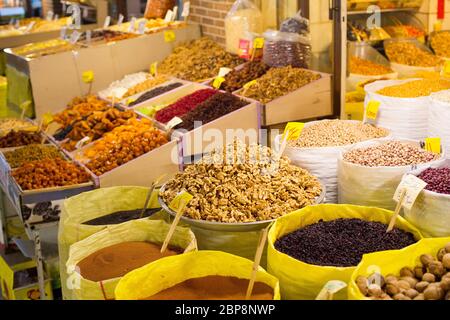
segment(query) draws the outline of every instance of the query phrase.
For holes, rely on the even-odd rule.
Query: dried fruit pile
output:
[[[73,99],[63,111],[55,115],[54,116],[54,121],[61,125],[64,128],[72,124],[76,121],[82,120],[93,112],[96,111],[103,111],[112,106],[107,102],[100,99],[93,95],[88,95],[84,97],[77,97]]]
[[[441,79],[423,79],[421,80],[416,80],[407,82],[402,84],[390,86],[377,91],[376,93],[386,96],[402,98],[412,98],[419,97],[428,96],[434,92],[437,92],[445,90],[450,89],[450,81],[445,80]]]
[[[439,32],[435,34],[435,35],[431,37],[431,46],[437,56],[443,57],[450,58],[450,31],[442,31],[444,32]]]
[[[247,83],[262,76],[269,70],[269,66],[268,66],[261,62],[257,61],[250,61],[244,65],[241,69],[235,69],[228,73],[225,77],[225,81],[221,84],[220,89],[229,92],[233,92],[240,89]]]
[[[4,155],[7,161],[12,168],[18,167],[30,161],[41,160],[45,159],[62,158],[60,151],[54,146],[50,145],[34,144],[29,145],[12,151],[5,152]]]
[[[177,82],[168,85],[157,87],[149,91],[144,93],[135,100],[128,104],[129,108],[136,105],[167,92],[168,92],[179,87],[183,85],[182,83]]]
[[[358,74],[363,75],[381,75],[386,74],[393,73],[392,69],[383,65],[375,63],[369,60],[364,59],[354,56],[350,57],[349,67],[350,73]]]
[[[423,67],[437,67],[441,63],[441,59],[431,53],[420,48],[414,44],[410,42],[404,41],[399,41],[395,42],[392,42],[387,45],[385,49],[386,50],[386,54],[391,62],[402,64],[410,66]]]
[[[417,176],[428,184],[424,189],[438,193],[450,195],[450,168],[446,167],[441,168],[431,168],[427,169]]]
[[[0,148],[16,147],[21,146],[25,146],[30,144],[41,143],[42,137],[39,133],[35,132],[21,131],[11,131],[4,136],[0,138]]]

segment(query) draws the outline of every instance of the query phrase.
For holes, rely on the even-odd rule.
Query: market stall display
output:
[[[28,120],[24,120],[15,118],[4,118],[0,119],[0,136],[3,136],[13,130],[17,131],[20,130],[35,131],[37,130],[37,126],[32,122]]]
[[[148,80],[152,76],[148,73],[144,72],[140,72],[138,73],[126,75],[123,79],[112,82],[109,87],[103,90],[98,93],[99,97],[106,100],[110,100],[114,99],[117,101],[127,97],[125,96],[131,88],[131,93],[128,96],[132,95],[136,93],[132,88]],[[168,79],[164,78],[158,83],[156,85],[164,82]]]
[[[145,92],[145,93],[141,94],[137,94],[137,98],[130,98],[131,102],[127,103],[127,107],[132,107],[155,97],[173,90],[180,87],[184,85],[183,83],[179,82],[175,82],[165,85],[158,86],[155,88]]]
[[[347,205],[323,204],[301,209],[279,218],[270,229],[268,240],[268,272],[280,280],[281,295],[282,299],[315,299],[325,284],[331,280],[340,280],[347,283],[364,253],[382,250],[387,253],[391,249],[406,247],[423,238],[420,232],[401,217],[396,220],[396,232],[386,233],[387,226],[394,212],[378,208]],[[336,295],[336,299],[345,299],[347,290],[343,290]],[[363,233],[364,237],[354,236]]]
[[[121,300],[168,299],[183,299],[206,300],[212,299],[229,300],[241,300],[245,298],[253,261],[222,252],[214,251],[199,251],[167,258],[157,261],[137,270],[131,272],[121,279],[115,290],[116,299]],[[280,300],[278,280],[260,267],[257,269],[255,286],[250,299],[255,300]],[[189,265],[189,270],[186,269],[185,265]]]
[[[38,132],[22,131],[24,130],[16,131],[12,130],[4,136],[0,138],[0,148],[6,148],[23,146],[31,144],[41,143],[42,138],[43,139],[42,135]]]
[[[404,174],[415,168],[419,169],[431,165],[439,164],[442,160],[444,156],[421,149],[419,142],[408,140],[395,140],[387,139],[385,140],[363,142],[341,155],[338,161],[338,191],[339,203],[347,203],[351,204],[372,206],[394,210],[396,202],[392,199],[394,194]]]
[[[86,31],[81,35],[79,39],[79,43],[86,46],[90,46],[102,44],[129,39],[137,37],[137,35],[132,33],[125,32],[121,32],[109,30],[94,30],[90,32],[90,36],[89,40]]]
[[[224,90],[231,93],[240,89],[246,84],[262,76],[269,70],[269,66],[259,61],[250,61],[228,73],[224,78],[225,80],[220,85],[219,89]]]
[[[3,152],[5,158],[9,165],[13,168],[19,167],[28,162],[32,161],[58,158],[62,158],[60,151],[54,146],[50,145],[34,144],[29,144],[29,145],[9,151]]]
[[[11,49],[12,53],[16,55],[21,56],[25,58],[31,59],[48,55],[51,55],[56,53],[68,51],[72,49],[79,48],[73,44],[66,40],[61,39],[53,39],[45,41],[28,44]]]
[[[336,203],[338,194],[337,185],[337,160],[341,152],[348,150],[355,144],[363,141],[387,137],[390,131],[357,121],[330,120],[307,122],[298,139],[289,141],[284,153],[294,164],[307,170],[319,178],[326,188],[326,193],[325,202],[332,203]],[[277,144],[281,144],[282,136],[278,136]]]
[[[449,58],[450,58],[450,31],[442,31],[440,32],[432,33],[430,36],[430,45],[434,52],[438,57]]]
[[[404,249],[383,253],[375,253],[365,256],[362,262],[355,271],[349,284],[349,299],[356,300],[449,300],[450,280],[449,276],[450,264],[450,238],[435,238],[433,239],[423,239],[411,246]],[[372,265],[378,265],[378,272],[368,267]]]

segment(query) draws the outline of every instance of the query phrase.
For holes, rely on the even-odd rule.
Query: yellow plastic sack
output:
[[[60,218],[58,237],[62,290],[64,299],[72,299],[71,292],[66,285],[67,274],[66,273],[66,264],[69,253],[69,248],[72,244],[84,239],[93,234],[106,228],[106,226],[88,226],[81,223],[119,211],[133,210],[142,208],[149,188],[125,186],[126,187],[119,187],[103,188],[84,193],[70,198],[64,201]],[[158,208],[159,206],[155,192],[149,203],[149,208]],[[161,212],[153,215],[150,219],[153,220],[160,219],[163,213]]]
[[[402,267],[407,267],[414,268],[415,266],[420,265],[420,256],[423,254],[430,254],[435,257],[439,249],[443,248],[448,243],[450,243],[450,237],[444,238],[427,238],[423,239],[417,243],[401,250],[394,250],[387,252],[379,252],[365,255],[360,263],[352,275],[348,288],[348,300],[368,300],[360,291],[356,284],[356,278],[360,275],[365,276],[369,276],[376,272],[380,273],[384,276],[391,274],[398,275]]]
[[[116,288],[115,294],[117,300],[135,300],[144,299],[158,293],[163,290],[170,288],[189,279],[197,278],[214,275],[221,276],[229,276],[244,279],[249,279],[252,272],[253,261],[240,257],[226,253],[217,251],[199,251],[177,256],[168,257],[154,262],[133,271],[122,277]],[[278,280],[273,276],[268,273],[260,266],[256,278],[257,282],[265,283],[274,289],[274,300],[280,300],[279,284]]]
[[[160,220],[145,220],[141,219],[114,226],[108,226],[103,230],[94,234],[87,238],[70,246],[69,258],[66,265],[70,287],[73,291],[73,298],[79,300],[108,300],[115,299],[114,290],[121,277],[98,282],[91,281],[83,278],[76,270],[77,263],[91,254],[103,248],[124,242],[137,241],[141,241],[150,242],[155,244],[162,245],[170,228],[170,225]],[[170,241],[170,245],[184,249],[189,252],[197,249],[195,237],[189,228],[177,227]]]
[[[23,103],[27,101],[33,101],[30,78],[24,73],[13,67],[6,65],[6,75],[8,84],[7,89],[7,102],[17,107],[8,110],[8,116],[20,116],[22,112],[19,107]],[[29,118],[33,118],[35,113],[33,104],[25,111],[25,116]]]
[[[311,265],[298,260],[276,250],[274,244],[277,239],[300,228],[316,223],[320,220],[329,221],[341,218],[356,218],[371,221],[376,221],[388,224],[392,216],[393,212],[388,210],[370,207],[366,207],[351,205],[323,204],[304,208],[277,219],[275,223],[270,229],[268,237],[268,256],[267,260],[268,272],[279,279],[282,299],[295,300],[310,300],[315,299],[318,294],[326,283],[331,280],[340,280],[345,282],[349,282],[350,278],[356,267],[339,267]],[[401,217],[398,217],[396,221],[396,227],[413,233],[417,240],[423,239],[421,233],[414,227]],[[342,290],[335,295],[335,299],[346,299],[347,295],[346,290]]]

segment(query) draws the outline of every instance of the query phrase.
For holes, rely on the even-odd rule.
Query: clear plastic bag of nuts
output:
[[[175,6],[176,2],[175,0],[148,0],[147,3],[145,13],[145,18],[148,19],[165,18],[167,11],[171,9]]]
[[[289,65],[294,67],[309,68],[311,56],[311,46],[310,41],[307,37],[294,33],[293,33],[270,30],[264,33],[265,42],[264,49],[263,59],[266,64],[272,67],[281,67]]]

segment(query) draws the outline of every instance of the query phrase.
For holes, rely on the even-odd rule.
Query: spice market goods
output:
[[[121,277],[133,270],[159,259],[181,253],[181,250],[168,249],[162,254],[160,246],[152,243],[132,241],[133,242],[124,242],[103,248],[91,254],[79,261],[77,265],[80,275],[84,278],[96,282]]]
[[[385,129],[366,124],[359,121],[341,120],[321,120],[307,123],[301,133],[299,139],[289,141],[284,153],[292,162],[295,165],[305,169],[318,178],[326,186],[326,193],[325,202],[330,203],[337,203],[337,188],[337,160],[342,152],[348,150],[353,144],[368,140],[382,138],[389,135],[389,131]],[[277,143],[281,144],[282,136],[277,137]]]
[[[244,60],[227,52],[218,44],[207,37],[204,37],[193,41],[185,45],[175,48],[172,54],[162,61],[158,66],[158,72],[162,74],[167,74],[182,79],[199,82],[217,76],[221,67],[234,68],[244,62]]]
[[[153,89],[144,93],[141,95],[135,100],[129,103],[128,106],[131,107],[139,104],[152,98],[175,89],[182,86],[183,84],[179,82],[175,82],[164,86],[160,86]]]
[[[350,57],[349,67],[350,73],[358,74],[363,75],[382,75],[387,74],[395,72],[390,68],[381,64],[376,63],[369,60],[364,59],[354,56]]]
[[[442,156],[425,150],[420,148],[419,143],[411,140],[380,140],[374,141],[362,142],[339,157],[338,164],[338,189],[339,203],[346,203],[379,207],[394,210],[396,203],[392,198],[405,173],[416,168],[421,169],[433,165],[440,164],[443,160]]]
[[[12,52],[17,55],[26,58],[31,59],[43,56],[54,54],[60,52],[64,52],[76,48],[76,46],[72,44],[68,41],[60,39],[53,39],[49,40],[40,42],[32,43],[17,47],[12,49]]]
[[[105,134],[103,138],[99,140],[81,152],[81,157],[83,162],[87,161],[86,165],[95,175],[99,176],[134,159],[163,145],[168,142],[168,140],[165,133],[154,127],[151,121],[146,119],[131,119],[131,121],[125,125],[120,126]]]
[[[124,94],[122,98],[127,98],[134,95],[151,89],[164,83],[168,81],[169,79],[167,76],[163,75],[157,75],[156,77],[152,77],[147,79],[142,82],[140,82],[128,89],[126,93]]]
[[[147,19],[161,19],[165,17],[167,11],[173,8],[176,4],[175,0],[151,0],[146,3],[145,17]]]
[[[270,68],[262,62],[258,61],[250,61],[242,66],[242,68],[235,69],[228,73],[225,77],[225,81],[221,84],[220,89],[231,93],[240,89],[247,83],[264,75]]]
[[[142,218],[146,218],[151,216],[157,212],[161,210],[161,208],[152,208],[150,209],[146,209],[144,213],[141,218],[142,209],[122,211],[116,212],[103,216],[84,222],[82,223],[85,225],[94,226],[113,225],[123,223],[125,222]]]
[[[431,253],[424,253],[416,258],[415,264],[406,264],[400,269],[395,272],[384,275],[378,273],[373,273],[367,276],[359,275],[355,278],[353,285],[356,286],[359,293],[371,300],[450,300],[450,242],[448,242],[436,252]],[[436,241],[439,242],[450,240],[447,238],[442,238]],[[413,251],[412,253],[418,254]]]
[[[261,102],[262,103],[267,103],[275,99],[298,89],[312,82],[321,78],[320,74],[311,72],[300,68],[294,68],[290,66],[285,67],[275,68],[270,69],[267,73],[258,79],[252,85],[245,89],[240,93],[241,95]]]
[[[386,54],[391,62],[392,62],[409,66],[424,67],[435,67],[439,66],[441,62],[440,58],[427,51],[420,48],[413,43],[405,41],[397,41],[393,42],[390,42],[385,46]]]
[[[419,178],[427,183],[426,190],[432,191],[437,193],[450,195],[450,167],[445,167],[443,168],[429,168],[423,171],[418,177]]]
[[[0,119],[0,136],[2,136],[13,130],[28,130],[32,131],[37,129],[37,126],[31,122],[19,119],[11,118],[8,118],[4,119]]]
[[[441,79],[422,79],[420,80],[415,80],[391,86],[387,86],[377,91],[376,93],[385,96],[401,98],[411,98],[428,96],[435,92],[437,92],[445,90],[450,89],[450,81],[445,80]]]
[[[169,122],[173,118],[182,116],[188,112],[194,109],[201,103],[205,101],[219,92],[219,91],[212,89],[200,89],[178,100],[174,103],[156,112],[154,118],[161,123],[165,123]]]
[[[436,55],[440,57],[450,58],[450,31],[441,31],[443,32],[438,32],[431,36],[430,44]]]
[[[31,144],[41,143],[42,137],[39,132],[19,131],[11,131],[1,138],[0,136],[0,148],[4,148],[24,146]]]
[[[4,152],[4,155],[11,168],[19,167],[25,163],[31,161],[47,159],[59,158],[63,158],[60,151],[54,146],[50,145],[35,144],[31,144],[11,151]]]
[[[366,221],[359,219],[337,219],[332,221],[322,221],[312,224],[288,234],[279,239],[275,243],[275,248],[280,251],[294,258],[309,264],[324,266],[330,266],[343,267],[356,266],[361,260],[363,255],[368,253],[380,251],[401,249],[410,245],[416,242],[412,233],[407,232],[395,227],[391,232],[386,232],[387,224],[376,222]],[[360,236],[364,233],[364,237]]]
[[[440,137],[443,150],[450,150],[450,126],[448,125],[450,122],[450,90],[446,90],[431,95],[431,103],[428,112],[428,137]]]
[[[237,277],[213,276],[205,276],[186,280],[167,289],[161,291],[156,294],[144,299],[145,300],[245,300],[247,288],[250,280],[235,278]],[[273,300],[273,288],[261,282],[255,282],[250,300]]]
[[[110,100],[114,98],[115,99],[120,100],[124,98],[126,94],[130,91],[130,95],[134,93],[135,88],[138,84],[142,83],[147,80],[151,77],[149,73],[143,72],[139,72],[132,74],[126,75],[123,79],[112,82],[109,87],[99,92],[98,94],[102,99],[106,99]],[[160,83],[167,81],[165,80]]]
[[[176,126],[175,129],[183,129],[190,131],[194,129],[194,121],[200,121],[204,125],[217,119],[225,115],[235,111],[249,104],[249,102],[238,98],[230,93],[225,93],[219,92],[198,105],[192,110],[181,116],[182,123]]]
[[[87,172],[77,165],[71,162],[61,159],[56,158],[54,159],[47,159],[28,162],[12,171],[12,176],[23,190],[30,190],[75,185],[88,182],[90,178],[90,176]]]
[[[284,215],[292,211],[315,203],[322,192],[322,188],[318,180],[305,170],[292,165],[287,157],[283,157],[277,162],[277,155],[269,148],[255,144],[248,146],[236,139],[234,142],[212,152],[206,155],[198,162],[187,167],[184,172],[178,174],[166,184],[160,195],[166,203],[170,203],[181,190],[185,190],[194,196],[187,206],[184,215],[190,219],[212,221],[226,223],[239,223],[270,220]]]

